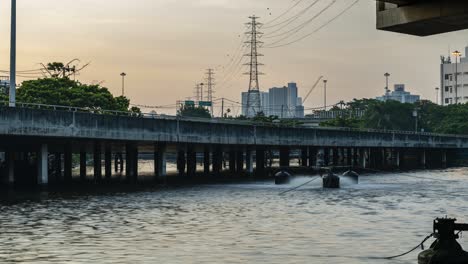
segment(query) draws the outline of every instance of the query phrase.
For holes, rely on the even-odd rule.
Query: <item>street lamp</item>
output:
[[[457,51],[452,52],[452,55],[455,56],[455,62],[456,66],[455,75],[455,104],[458,104],[458,65],[459,57],[461,57],[461,52]]]
[[[418,113],[418,109],[414,109],[413,112],[413,116],[415,119],[415,131],[417,134],[418,130],[418,123],[419,119],[418,121],[419,116]]]
[[[439,104],[439,95],[440,91],[439,93],[440,89],[441,88],[437,87],[435,88],[436,92],[436,104]]]
[[[122,78],[122,96],[126,95],[125,94],[125,77],[128,75],[124,72],[123,71],[120,75]]]
[[[389,77],[392,75],[388,73],[388,72],[383,75],[386,77],[386,88],[385,86],[386,94],[390,93],[389,92]]]
[[[324,110],[327,111],[327,86],[328,80],[323,80],[324,86]]]
[[[11,5],[11,27],[10,60],[10,80],[9,101],[9,106],[12,107],[16,107],[16,0],[12,0]]]

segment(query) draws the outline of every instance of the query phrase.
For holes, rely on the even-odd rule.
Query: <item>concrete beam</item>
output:
[[[394,5],[390,4],[382,5],[382,1],[377,2],[377,28],[381,30],[389,31],[419,36],[426,36],[454,31],[468,29],[468,2],[455,0],[430,0],[428,1],[384,1],[396,3]]]

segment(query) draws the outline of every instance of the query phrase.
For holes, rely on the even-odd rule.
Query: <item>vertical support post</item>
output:
[[[64,154],[64,176],[65,182],[70,183],[72,180],[72,148],[71,144],[67,144],[65,145]]]
[[[166,148],[167,148],[165,143],[155,143],[154,146],[154,165],[156,182],[162,179],[164,179],[164,183],[165,182],[167,175],[167,157]]]
[[[281,147],[280,150],[280,167],[290,167],[290,149],[287,147]]]
[[[442,150],[442,158],[441,156],[442,162],[442,168],[444,168],[444,169],[448,167],[447,158],[447,150],[443,149],[445,150]]]
[[[210,174],[210,167],[211,163],[210,158],[210,148],[206,146],[205,145],[204,152],[203,164],[204,166],[204,174],[205,176],[209,176]]]
[[[353,165],[353,161],[352,148],[348,148],[346,149],[347,151],[346,158],[347,160],[346,165],[352,167],[353,167],[354,163]]]
[[[138,181],[138,176],[139,170],[138,172],[139,158],[139,154],[138,145],[136,144],[133,145],[132,154],[132,163],[133,161],[132,168],[132,183],[137,183]]]
[[[249,176],[251,176],[252,175],[254,170],[253,169],[253,157],[251,147],[247,147],[246,150],[246,171]]]
[[[236,152],[236,170],[239,174],[243,172],[244,168],[244,154],[242,150],[240,150]]]
[[[216,146],[213,153],[213,174],[218,177],[221,172],[222,168],[222,164],[223,154],[222,150],[220,146]]]
[[[12,0],[11,3],[11,26],[10,59],[10,79],[9,100],[9,106],[12,107],[16,107],[16,0]]]
[[[102,164],[101,149],[101,145],[99,142],[95,142],[94,145],[93,155],[94,173],[94,179],[96,182],[100,182],[102,179]]]
[[[111,143],[107,143],[105,147],[105,155],[104,153],[105,159],[104,157],[105,163],[105,179],[109,181],[112,177],[112,148],[110,144]]]
[[[235,173],[236,171],[236,152],[232,150],[229,153],[229,169],[231,173]]]
[[[339,161],[338,154],[338,148],[333,148],[332,151],[333,154],[332,159],[332,164],[333,166],[337,166],[338,164],[338,159]]]
[[[308,156],[309,160],[308,165],[309,167],[313,167],[317,166],[317,158],[318,152],[317,148],[313,147],[309,147],[309,152]]]
[[[395,160],[395,164],[397,169],[400,169],[401,163],[400,165],[401,159],[400,154],[401,156],[401,154],[399,149],[395,149],[394,152],[395,150],[395,156],[396,154]]]
[[[301,147],[301,166],[303,167],[307,167],[308,165],[308,158],[309,152],[308,154],[308,149],[307,147],[303,147],[302,149]]]
[[[426,169],[427,167],[426,160],[427,162],[426,158],[427,158],[426,154],[426,150],[424,149],[422,149],[421,152],[421,165],[423,169]]]
[[[324,148],[324,166],[329,166],[330,164],[330,149],[328,148]]]
[[[87,162],[86,151],[84,150],[83,149],[80,153],[80,179],[81,181],[85,181],[87,176]]]
[[[62,178],[62,162],[61,153],[56,153],[54,154],[55,170],[55,180],[56,182],[60,182]]]
[[[187,172],[189,177],[191,178],[195,177],[196,173],[197,166],[196,159],[196,155],[195,146],[193,145],[189,145],[187,149]]]
[[[10,149],[7,149],[5,154],[7,170],[7,176],[6,181],[7,185],[13,186],[15,182],[15,152]]]
[[[181,177],[185,176],[186,162],[185,152],[184,148],[180,147],[179,147],[177,155],[177,168],[179,176]]]
[[[255,170],[256,177],[264,177],[265,175],[265,149],[261,147],[257,147],[256,152],[256,172]]]
[[[38,185],[42,185],[43,186],[48,185],[49,181],[48,172],[48,145],[46,144],[42,144],[38,152],[37,159],[38,176],[37,181]]]

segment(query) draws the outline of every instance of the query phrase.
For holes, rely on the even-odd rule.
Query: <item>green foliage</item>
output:
[[[338,127],[361,128],[409,131],[415,131],[416,123],[416,117],[412,116],[415,109],[418,113],[418,128],[426,132],[430,132],[446,134],[461,134],[468,135],[468,104],[462,104],[446,106],[441,106],[428,101],[421,101],[414,104],[406,104],[395,101],[382,102],[371,99],[367,99],[357,100],[355,99],[351,102],[347,103],[344,110],[344,115],[338,118],[320,123],[323,127]],[[352,113],[358,110],[365,111],[364,117],[360,118],[353,117]]]
[[[198,106],[199,107],[188,105],[182,105],[178,111],[177,115],[179,116],[186,117],[208,118],[210,118],[212,117],[209,111],[209,110],[204,107]]]
[[[65,78],[45,78],[35,80],[25,81],[17,91],[17,101],[24,103],[29,103],[55,105],[79,107],[84,108],[109,110],[122,111],[129,111],[130,100],[124,97],[115,97],[105,88],[98,85],[88,85]],[[137,109],[133,109],[135,112]]]

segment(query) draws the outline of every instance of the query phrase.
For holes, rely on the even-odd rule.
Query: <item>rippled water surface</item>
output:
[[[12,205],[0,205],[0,263],[22,262],[27,263],[339,263],[416,263],[416,253],[397,260],[376,260],[367,257],[383,257],[404,252],[418,244],[432,229],[432,218],[448,215],[456,217],[461,221],[468,222],[468,169],[455,170],[364,176],[359,185],[346,184],[342,190],[322,190],[319,180],[298,190],[279,196],[280,192],[305,182],[309,178],[299,178],[287,186],[276,186],[269,182],[222,185],[207,185],[129,193],[65,197],[50,196],[35,202],[23,202]],[[468,240],[464,237],[459,242],[468,249]]]

